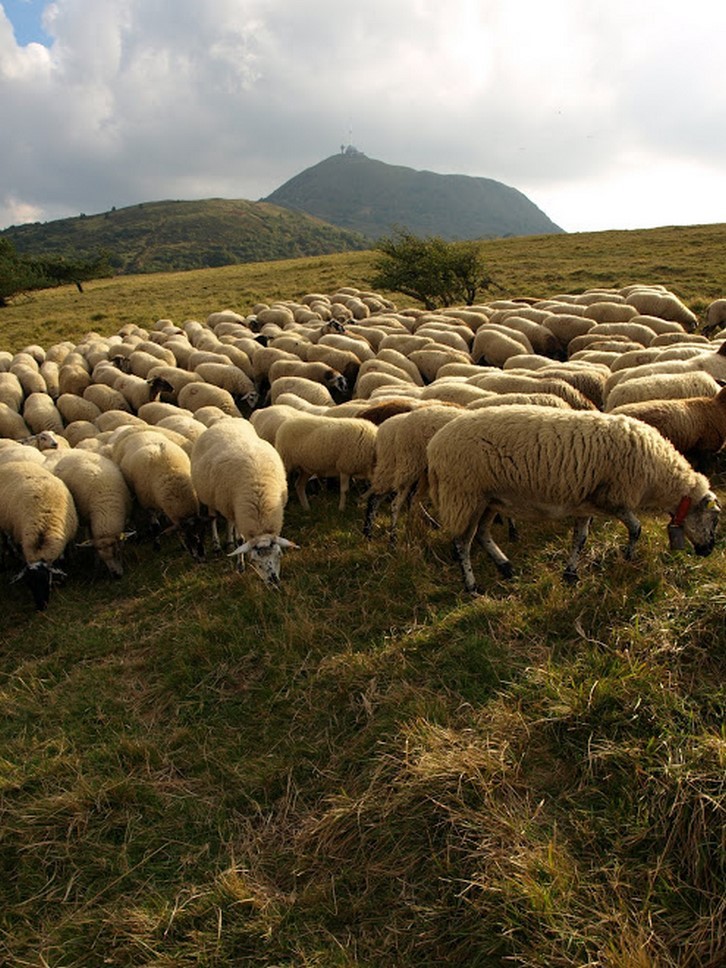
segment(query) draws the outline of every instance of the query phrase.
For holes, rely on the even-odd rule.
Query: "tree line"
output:
[[[67,284],[75,284],[81,292],[83,281],[110,276],[112,272],[107,253],[90,260],[57,258],[41,255],[19,254],[9,239],[0,238],[0,308],[7,306],[10,298],[33,290],[49,288]]]

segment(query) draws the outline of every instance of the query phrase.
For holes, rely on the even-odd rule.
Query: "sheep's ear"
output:
[[[117,540],[122,542],[128,540],[136,535],[136,530],[131,531],[118,533]]]
[[[88,539],[81,542],[76,542],[76,548],[82,548],[93,547],[94,543],[92,539]]]
[[[276,537],[275,542],[280,548],[285,549],[294,549],[299,550],[300,546],[293,542],[288,539],[281,537]]]
[[[239,546],[227,555],[228,557],[237,556],[243,555],[250,551],[252,546],[250,542],[246,542]]]

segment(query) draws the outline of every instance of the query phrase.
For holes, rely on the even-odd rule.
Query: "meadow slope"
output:
[[[195,565],[169,534],[156,554],[147,543],[129,543],[125,578],[113,584],[79,558],[45,614],[31,611],[26,590],[0,573],[0,963],[14,966],[229,966],[479,966],[717,968],[726,956],[725,772],[726,556],[723,534],[709,559],[669,551],[664,519],[647,519],[635,561],[623,560],[624,530],[610,520],[594,526],[576,587],[560,581],[569,529],[549,523],[527,528],[512,552],[517,577],[503,582],[480,552],[474,565],[487,594],[466,597],[445,536],[418,521],[391,550],[381,526],[370,543],[362,539],[362,510],[354,499],[341,515],[333,491],[319,491],[308,515],[291,499],[284,533],[302,547],[285,555],[281,590],[268,591],[251,571],[239,576],[222,557]],[[130,277],[35,294],[0,312],[0,350],[167,318],[177,322],[227,307],[247,311],[255,302],[368,283],[370,252],[170,275]],[[726,291],[725,225],[487,242],[493,276],[506,293],[538,296],[633,281],[665,283],[697,312]],[[712,481],[726,501],[726,466],[712,467]]]

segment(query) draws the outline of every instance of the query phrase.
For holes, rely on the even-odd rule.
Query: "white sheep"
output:
[[[68,544],[75,536],[78,529],[78,518],[73,498],[66,485],[40,464],[27,461],[0,463],[0,531],[4,532],[22,552],[25,565],[15,580],[24,579],[29,587],[37,609],[42,610],[47,607],[54,578],[64,574],[55,564],[62,556]]]
[[[65,483],[73,497],[81,524],[87,525],[91,537],[78,546],[92,546],[114,579],[123,576],[122,545],[132,533],[125,530],[131,512],[132,498],[127,484],[119,467],[108,457],[86,450],[67,450],[56,452],[46,458],[46,464],[53,474]]]
[[[229,391],[205,382],[191,382],[179,389],[177,400],[179,406],[194,413],[203,407],[213,406],[219,408],[228,416],[241,417],[242,415]]]
[[[5,403],[0,401],[0,438],[8,438],[17,440],[31,435],[31,430],[26,423],[21,414]]]
[[[303,414],[283,420],[276,434],[275,445],[282,459],[287,473],[298,472],[296,490],[300,503],[306,511],[310,508],[305,489],[308,480],[315,475],[320,478],[338,477],[340,482],[339,509],[344,511],[351,478],[370,480],[374,468],[377,427],[369,421],[353,417],[333,419],[312,414]]]
[[[719,389],[718,383],[707,373],[699,371],[673,373],[663,372],[647,374],[639,376],[635,373],[632,378],[622,380],[609,391],[605,399],[604,409],[608,412],[627,403],[633,403],[645,400],[682,398],[700,396],[715,396]]]
[[[0,403],[2,403],[19,413],[22,407],[25,394],[22,386],[16,374],[8,371],[6,372],[0,372]]]
[[[230,530],[241,543],[231,554],[237,557],[240,567],[244,567],[245,555],[254,569],[269,584],[278,584],[282,549],[299,547],[281,535],[285,507],[288,495],[286,474],[281,458],[273,446],[259,437],[248,421],[226,418],[208,429],[195,442],[191,459],[192,479],[201,503],[212,516],[213,540],[217,549],[220,545],[216,522],[217,515],[224,516]]]
[[[726,441],[726,386],[714,396],[703,396],[675,399],[656,399],[622,405],[614,409],[612,413],[622,413],[641,420],[653,426],[684,455],[695,457],[718,452]]]
[[[415,492],[419,501],[425,501],[428,495],[427,468],[427,445],[437,431],[462,412],[460,408],[440,405],[433,405],[392,416],[380,424],[376,440],[376,452],[375,465],[369,489],[366,494],[367,500],[363,531],[367,539],[371,537],[376,512],[381,502],[388,495],[392,493],[390,541],[395,542],[399,514],[402,508]]]
[[[316,381],[300,376],[281,376],[271,382],[269,395],[271,403],[276,403],[282,394],[292,393],[312,404],[322,406],[333,406],[335,401],[327,387]]]
[[[23,419],[34,434],[46,430],[62,434],[64,429],[64,421],[52,397],[47,392],[39,393],[35,392],[28,395],[25,399],[23,407]]]
[[[204,557],[202,520],[200,516],[198,499],[191,480],[190,457],[183,448],[171,440],[160,430],[129,427],[111,445],[111,456],[118,465],[140,506],[150,512],[156,524],[161,513],[172,525],[165,531],[177,531],[184,546],[197,561]]]
[[[496,514],[558,518],[575,517],[572,547],[564,573],[565,581],[576,581],[578,558],[586,540],[592,514],[615,517],[626,526],[629,538],[625,556],[631,558],[641,530],[635,511],[671,513],[671,546],[681,546],[684,533],[700,556],[712,552],[720,507],[706,477],[696,473],[686,459],[655,429],[635,419],[596,412],[567,411],[517,405],[469,412],[441,429],[429,443],[428,455],[430,491],[441,523],[452,536],[467,591],[477,590],[469,554],[476,533],[504,578],[512,575],[511,563],[492,538],[490,530]]]

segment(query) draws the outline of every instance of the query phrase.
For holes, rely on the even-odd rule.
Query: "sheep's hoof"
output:
[[[566,569],[563,574],[563,581],[567,584],[571,586],[575,585],[579,582],[579,578],[578,573],[574,570]]]
[[[506,561],[501,563],[497,563],[497,568],[501,577],[508,580],[514,577],[514,569],[512,565],[509,561]]]

